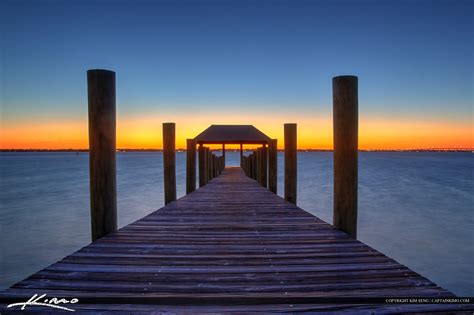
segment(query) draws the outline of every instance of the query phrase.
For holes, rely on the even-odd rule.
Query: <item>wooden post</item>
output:
[[[257,168],[256,179],[258,183],[261,183],[261,147],[257,148],[256,154],[257,158],[256,163]]]
[[[358,78],[355,76],[339,76],[333,78],[333,125],[334,147],[334,209],[333,217],[334,227],[348,233],[351,237],[356,238],[357,234],[358,164]]]
[[[249,156],[249,160],[250,166],[249,164],[250,172],[250,176],[253,180],[254,176],[254,153],[251,153]]]
[[[254,152],[254,178],[257,182],[258,178],[257,176],[258,172],[258,157],[256,149]]]
[[[171,202],[176,200],[176,170],[175,147],[175,123],[163,123],[163,159],[164,179],[164,183],[165,205]]]
[[[211,179],[212,181],[212,169],[211,152],[209,148],[206,148],[206,156],[207,174],[207,179],[206,183],[208,183]]]
[[[297,125],[293,123],[288,124],[284,124],[284,138],[285,150],[284,154],[285,158],[284,162],[285,164],[285,200],[295,204],[297,203]]]
[[[88,97],[89,139],[90,194],[91,216],[91,226],[92,242],[108,234],[117,230],[117,207],[116,184],[116,105],[115,72],[106,70],[87,70]]]
[[[248,177],[250,177],[250,157],[248,156],[243,156],[243,161],[247,174]]]
[[[215,154],[211,154],[211,159],[212,159],[211,163],[212,167],[212,177],[215,178],[216,176],[216,158]]]
[[[188,194],[192,192],[196,189],[196,140],[194,139],[187,139],[186,170],[186,193]]]
[[[214,179],[217,175],[217,157],[214,153],[212,156],[213,162],[213,177]]]
[[[206,160],[205,164],[206,168],[205,170],[206,176],[206,181],[205,179],[206,184],[211,180],[210,173],[210,164],[209,153],[210,155],[209,148],[207,147],[205,147],[205,160]]]
[[[252,158],[252,153],[248,155],[247,159],[248,167],[249,177],[252,178],[253,174],[252,169],[253,171],[253,165],[252,161],[253,157]]]
[[[206,182],[206,156],[205,147],[201,144],[199,144],[199,187],[201,187],[205,186]]]
[[[217,177],[219,174],[219,160],[217,156],[218,155],[214,155],[215,165],[215,176],[213,177]]]
[[[243,155],[243,145],[241,142],[240,147],[240,164],[242,167]]]
[[[276,194],[277,194],[277,177],[278,179],[277,172],[277,139],[272,139],[269,144],[269,155],[268,153],[269,165],[268,180],[269,190]]]
[[[222,144],[222,159],[225,167],[225,154],[226,156],[225,149],[225,144]]]
[[[265,143],[260,149],[260,183],[263,187],[267,188],[268,187],[267,180],[267,148]]]
[[[249,158],[250,160],[249,156],[243,156],[243,161],[247,176],[250,177],[249,162]]]
[[[257,180],[257,153],[254,149],[252,156],[252,178],[255,180]]]

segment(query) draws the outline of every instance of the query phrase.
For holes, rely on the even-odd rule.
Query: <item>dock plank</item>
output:
[[[75,297],[81,301],[70,308],[87,312],[119,313],[182,312],[343,312],[354,314],[397,312],[473,312],[472,305],[421,304],[417,305],[392,305],[357,303],[343,303],[343,298],[388,297],[455,297],[451,293],[374,249],[335,229],[330,225],[265,189],[255,181],[245,176],[240,168],[226,168],[222,175],[212,180],[205,186],[129,225],[90,244],[0,293],[1,309],[5,311],[8,303],[25,301],[34,294],[47,294],[51,297]],[[30,306],[26,311],[42,313],[52,310]],[[323,303],[318,298],[339,299],[337,303]]]

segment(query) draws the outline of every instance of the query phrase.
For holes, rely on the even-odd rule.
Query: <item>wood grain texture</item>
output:
[[[198,156],[199,160],[198,164],[199,170],[199,187],[202,187],[206,185],[206,154],[205,147],[201,144],[199,145]]]
[[[211,168],[211,162],[210,155],[211,157],[210,149],[207,147],[205,147],[206,163],[205,162],[206,168],[206,185],[212,179]]]
[[[1,310],[8,303],[24,300],[39,292],[47,294],[51,297],[76,297],[80,302],[72,307],[81,311],[110,313],[119,312],[147,313],[156,312],[186,313],[227,312],[241,313],[258,312],[342,312],[347,314],[422,312],[428,311],[447,312],[473,310],[470,305],[381,305],[362,303],[318,303],[316,298],[350,298],[404,296],[433,297],[450,297],[454,295],[404,266],[281,198],[263,187],[256,181],[246,176],[240,168],[225,168],[222,174],[203,187],[129,225],[90,244],[0,293]],[[41,313],[44,309],[29,307],[30,311]]]
[[[115,71],[99,70],[87,70],[88,98],[89,143],[90,198],[91,226],[92,241],[94,241],[112,232],[116,231],[117,227],[117,207],[116,184],[116,104]]]
[[[222,144],[222,159],[225,167],[225,157],[226,153],[225,150],[226,152],[225,144]]]
[[[277,168],[278,170],[277,155],[278,151],[277,150],[277,139],[272,139],[270,143],[269,142],[268,155],[268,168],[269,166],[268,175],[268,182],[269,190],[274,193],[277,194],[277,181],[278,177]]]
[[[260,146],[256,151],[256,168],[257,166],[256,173],[256,178],[257,182],[261,183],[262,179],[262,160],[261,162],[262,156],[262,149]]]
[[[240,166],[242,166],[243,156],[243,145],[244,144],[240,143]]]
[[[285,192],[284,195],[286,200],[294,204],[298,203],[297,202],[297,124],[293,123],[284,124],[284,179],[285,177],[284,188]]]
[[[186,163],[186,194],[188,194],[192,192],[196,189],[196,143],[195,139],[187,139]]]
[[[266,188],[268,187],[268,175],[267,177],[268,170],[267,166],[268,166],[267,152],[268,152],[266,145],[263,145],[260,149],[260,162],[259,160],[260,168],[260,179],[259,181],[262,186]]]
[[[175,123],[163,123],[163,163],[164,185],[164,195],[165,205],[177,199],[176,191],[176,168],[175,145]]]
[[[355,76],[341,76],[333,78],[333,118],[334,152],[334,201],[333,218],[334,226],[355,238],[357,237],[357,217],[358,183],[358,78]]]

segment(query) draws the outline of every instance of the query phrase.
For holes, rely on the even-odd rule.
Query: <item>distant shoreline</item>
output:
[[[364,150],[360,149],[359,152],[473,152],[474,148],[445,148],[439,148],[437,149],[399,149],[401,150],[393,149],[380,149]],[[72,152],[70,153],[79,152],[88,152],[88,149],[0,149],[0,152],[54,152]],[[117,149],[117,152],[162,152],[162,149]],[[332,152],[332,149],[298,149],[297,152]],[[226,149],[226,152],[239,152],[239,149]],[[176,151],[186,151],[186,149],[177,148]],[[219,149],[210,149],[213,151],[222,151]],[[283,152],[283,149],[279,149],[278,152]],[[245,150],[244,148],[244,152],[250,151],[252,150]]]

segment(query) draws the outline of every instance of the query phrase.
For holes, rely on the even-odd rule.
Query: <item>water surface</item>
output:
[[[380,153],[360,153],[359,164],[359,239],[425,276],[439,285],[448,289],[459,295],[474,296],[474,279],[471,266],[474,259],[474,242],[471,234],[474,229],[474,161],[472,153]],[[0,153],[0,255],[0,289],[5,288],[88,244],[90,240],[90,224],[88,178],[88,153]],[[130,152],[117,154],[118,198],[118,214],[119,226],[124,226],[163,206],[162,153]],[[298,206],[332,224],[332,153],[324,152],[298,153]],[[177,153],[177,191],[179,197],[185,194],[185,153]],[[283,154],[278,155],[279,166],[278,193],[283,193]],[[238,153],[227,152],[227,165],[238,165]]]

